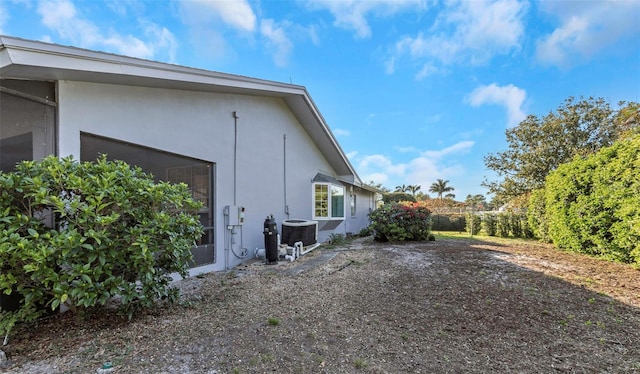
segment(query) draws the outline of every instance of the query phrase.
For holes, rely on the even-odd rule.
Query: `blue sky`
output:
[[[378,182],[392,189],[401,184],[420,184],[424,193],[437,178],[449,180],[458,201],[470,194],[486,193],[480,182],[495,175],[484,167],[483,156],[506,149],[504,131],[531,114],[542,116],[561,106],[567,97],[603,97],[616,107],[619,100],[640,101],[640,1],[532,1],[506,0],[490,1],[356,0],[258,1],[152,1],[118,0],[96,1],[0,0],[0,34],[44,41],[252,77],[305,85],[362,180]]]

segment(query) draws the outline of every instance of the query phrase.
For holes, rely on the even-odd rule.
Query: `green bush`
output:
[[[369,216],[371,221],[371,227],[374,232],[374,239],[378,241],[419,241],[428,240],[431,230],[430,210],[417,204],[405,205],[395,203],[393,204],[386,204],[373,211]]]
[[[523,230],[521,218],[522,216],[518,214],[510,213],[509,212],[508,217],[510,221],[509,225],[511,230],[510,233],[513,237],[517,238],[521,238],[525,235],[523,235]]]
[[[371,228],[368,226],[366,227],[361,229],[358,234],[359,237],[366,237],[371,236],[373,232]]]
[[[510,228],[511,221],[508,214],[504,213],[500,213],[497,217],[497,233],[499,237],[509,237],[511,230],[511,226]]]
[[[467,213],[465,218],[466,224],[465,230],[472,235],[476,235],[480,232],[482,224],[481,225],[482,220],[480,216],[476,214],[471,213]]]
[[[488,213],[483,215],[482,220],[482,224],[483,228],[487,235],[492,236],[496,236],[497,232],[497,218],[496,214]]]
[[[397,203],[404,202],[416,202],[416,200],[415,196],[409,193],[401,192],[394,192],[390,193],[386,193],[382,195],[384,205],[385,204]]]
[[[548,232],[548,220],[546,216],[545,197],[545,189],[537,189],[532,192],[529,201],[527,213],[527,222],[532,231],[531,233],[531,237],[535,237],[544,242],[551,242]]]
[[[336,246],[343,245],[345,244],[349,241],[345,235],[340,233],[333,233],[331,234],[330,234],[328,239],[327,241],[329,245]]]
[[[38,307],[44,305],[54,310],[63,304],[76,313],[95,306],[103,306],[115,296],[119,297],[125,312],[131,314],[136,307],[152,307],[158,299],[177,300],[177,289],[170,287],[171,272],[186,276],[193,246],[203,233],[196,213],[201,204],[193,200],[187,186],[183,184],[155,183],[151,176],[122,162],[111,162],[102,157],[95,162],[76,162],[69,158],[48,157],[41,161],[26,161],[17,165],[15,172],[0,174],[0,292],[9,295],[17,292],[22,298],[18,311],[0,311],[0,331],[7,332],[17,322],[34,320],[43,312]]]
[[[603,257],[613,260],[632,263],[640,266],[640,173],[640,134],[626,140],[617,142],[613,146],[606,148],[587,158],[576,158],[573,162],[562,165],[548,176],[545,187],[545,205],[549,236],[557,246],[570,250]]]

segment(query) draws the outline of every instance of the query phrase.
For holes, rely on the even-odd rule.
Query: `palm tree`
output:
[[[402,186],[396,186],[394,192],[407,192],[409,187],[404,184],[400,185]]]
[[[421,189],[421,186],[419,185],[411,185],[407,186],[407,191],[411,192],[413,196],[415,196],[417,192]]]
[[[453,191],[455,189],[452,187],[447,185],[449,182],[449,180],[436,179],[438,180],[432,184],[429,189],[429,192],[435,193],[437,194],[439,199],[442,199],[444,193]],[[455,197],[455,195],[451,194],[449,194],[445,196],[447,197],[451,197],[449,196]]]

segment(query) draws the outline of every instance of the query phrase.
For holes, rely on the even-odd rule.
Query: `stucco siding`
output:
[[[280,98],[210,93],[65,81],[59,83],[59,156],[72,155],[79,160],[80,148],[80,133],[84,132],[170,152],[214,163],[215,167],[214,203],[216,235],[216,263],[213,270],[224,269],[224,223],[223,208],[227,205],[240,205],[246,208],[245,223],[242,228],[242,243],[252,256],[254,249],[265,246],[262,231],[265,216],[273,214],[279,224],[285,218],[312,218],[312,178],[318,170],[332,172],[332,168]],[[243,261],[232,255],[228,266],[233,267]],[[234,173],[234,147],[237,169]],[[234,174],[236,179],[234,200]],[[289,216],[284,212],[288,205]]]

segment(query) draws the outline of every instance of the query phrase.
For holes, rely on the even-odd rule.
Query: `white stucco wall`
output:
[[[234,204],[234,150],[235,128],[233,112],[237,113],[237,176],[236,204],[247,208],[242,241],[251,256],[255,249],[264,247],[263,223],[266,216],[273,214],[279,224],[286,218],[312,219],[312,179],[318,171],[333,173],[332,168],[280,98],[210,93],[65,81],[60,81],[58,87],[58,152],[60,156],[73,155],[75,159],[80,159],[80,133],[84,132],[128,142],[215,163],[214,192],[216,264],[204,270],[221,270],[225,269],[223,207]],[[351,220],[348,201],[346,219],[333,232],[346,232]],[[358,210],[368,213],[368,198],[364,196],[358,199]],[[290,215],[285,215],[285,134],[286,138],[286,202]],[[230,255],[229,267],[233,267],[244,261]],[[329,233],[321,233],[321,238],[326,238]]]
[[[368,214],[375,209],[374,195],[367,191],[354,186],[353,188],[353,193],[356,197],[356,215],[352,217],[351,212],[350,205],[352,197],[350,193],[351,189],[347,186],[347,193],[348,203],[345,222],[346,224],[346,231],[356,235],[364,228],[368,226],[370,222],[369,221]]]

